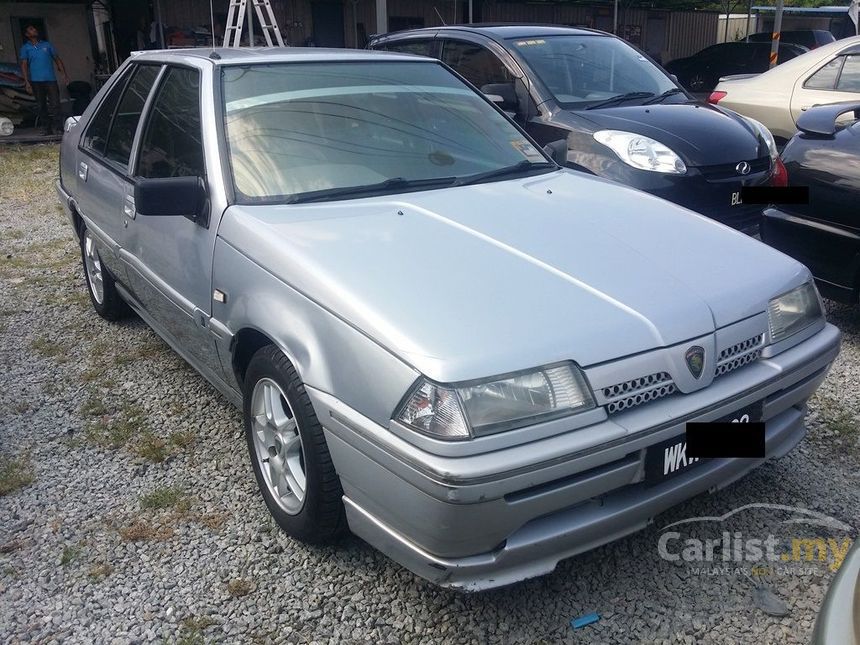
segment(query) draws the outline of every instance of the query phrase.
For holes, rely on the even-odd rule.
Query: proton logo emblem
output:
[[[750,173],[751,167],[749,163],[745,161],[740,161],[736,166],[736,170],[738,174],[742,175],[746,175]]]
[[[699,346],[692,346],[685,352],[685,360],[688,368],[693,376],[697,379],[701,376],[704,367],[705,351],[703,347]]]

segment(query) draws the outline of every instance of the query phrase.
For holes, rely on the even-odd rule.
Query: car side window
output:
[[[839,56],[830,61],[808,78],[803,86],[808,89],[814,89],[833,90],[844,60],[844,56]]]
[[[860,55],[852,55],[846,57],[837,85],[837,90],[848,92],[860,92]]]
[[[83,138],[82,143],[83,147],[99,154],[104,154],[113,116],[131,72],[127,70],[114,84],[91,119]]]
[[[167,72],[157,91],[145,128],[140,150],[137,175],[146,178],[159,178],[189,176],[204,177],[204,156],[202,138],[200,98],[200,76],[198,71],[189,68],[171,67]]]
[[[146,99],[160,70],[160,66],[152,65],[140,65],[132,77],[116,111],[111,127],[105,152],[106,158],[124,165],[128,163],[130,155],[132,144]]]
[[[448,40],[444,42],[442,60],[465,78],[480,90],[484,85],[499,83],[514,83],[514,77],[497,56],[483,46],[460,41]]]
[[[410,41],[397,42],[385,45],[385,50],[393,52],[415,54],[425,56],[432,56],[432,50],[433,40],[408,40]]]

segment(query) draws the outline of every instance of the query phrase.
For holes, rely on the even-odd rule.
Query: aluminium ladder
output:
[[[240,47],[248,0],[230,0],[223,44],[224,47]],[[268,46],[271,47],[276,45],[281,47],[285,46],[269,0],[251,0],[252,5],[256,11],[257,17]]]

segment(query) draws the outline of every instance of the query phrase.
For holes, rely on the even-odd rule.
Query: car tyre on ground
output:
[[[109,321],[116,321],[127,316],[129,312],[128,306],[119,294],[113,277],[102,262],[98,250],[94,236],[84,224],[82,223],[79,238],[86,285],[92,304],[96,312],[103,318]]]
[[[299,376],[292,364],[277,347],[270,345],[257,351],[251,359],[244,380],[244,397],[243,408],[246,438],[251,461],[260,491],[269,510],[280,527],[291,536],[307,543],[325,543],[333,541],[345,531],[346,524],[342,499],[342,489],[328,450],[323,431]]]

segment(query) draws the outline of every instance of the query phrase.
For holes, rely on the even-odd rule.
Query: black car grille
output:
[[[742,160],[725,164],[698,167],[699,171],[706,180],[711,181],[715,181],[729,179],[741,179],[745,177],[770,170],[771,161],[769,156],[765,156],[754,160],[747,160],[751,167],[750,172],[746,175],[742,175],[737,171],[736,167]]]

